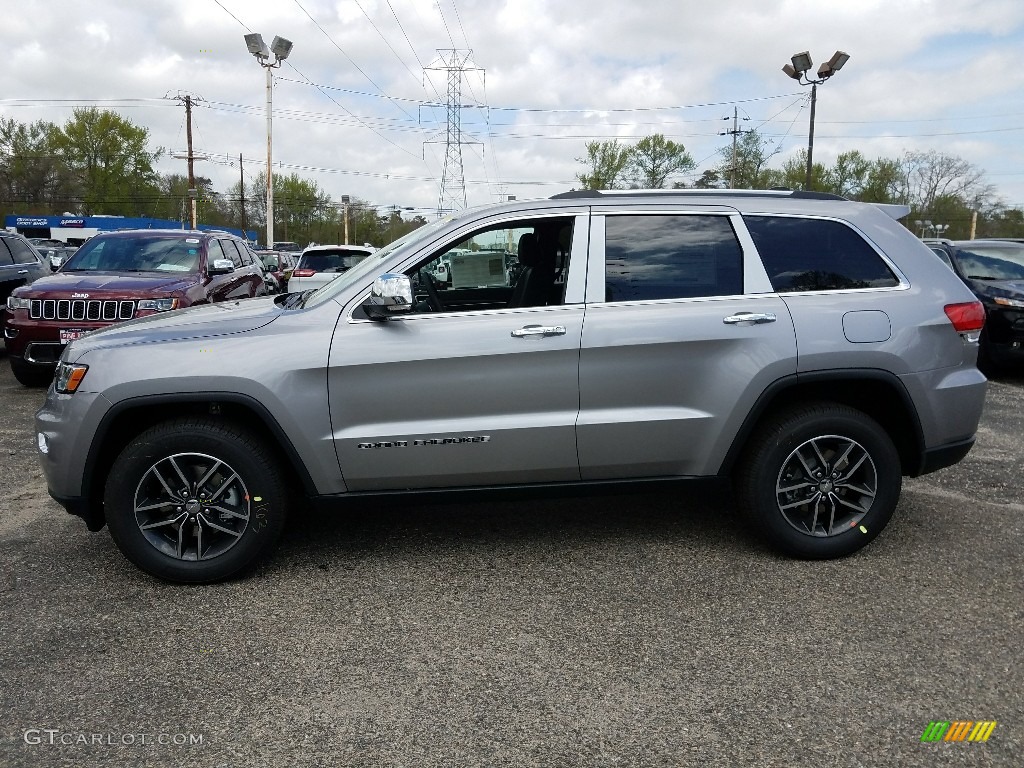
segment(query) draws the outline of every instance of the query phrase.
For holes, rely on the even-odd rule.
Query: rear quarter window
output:
[[[744,220],[760,255],[773,287],[776,292],[797,292],[894,287],[899,285],[899,280],[880,256],[858,233],[845,224],[836,221],[795,217],[771,216],[744,216]]]

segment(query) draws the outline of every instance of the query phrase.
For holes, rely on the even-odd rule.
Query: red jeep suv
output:
[[[13,374],[25,386],[47,386],[65,345],[88,332],[118,322],[197,304],[266,295],[262,266],[244,241],[226,232],[177,230],[128,230],[97,235],[75,252],[56,273],[14,290],[7,300],[8,317],[3,337]]]

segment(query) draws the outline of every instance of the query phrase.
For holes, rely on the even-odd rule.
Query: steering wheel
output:
[[[445,309],[433,278],[426,269],[425,267],[421,267],[417,272],[419,283],[426,290],[428,304],[433,312],[443,312]]]

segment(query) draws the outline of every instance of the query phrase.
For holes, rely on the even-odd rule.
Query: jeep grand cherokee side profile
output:
[[[895,219],[907,209],[868,205],[810,192],[621,192],[586,192],[475,209],[427,225],[375,253],[317,291],[188,309],[120,324],[69,342],[36,423],[39,454],[51,495],[96,531],[106,524],[121,551],[139,567],[163,579],[198,583],[232,576],[269,552],[296,502],[331,504],[385,494],[594,487],[654,480],[678,483],[700,478],[730,478],[753,529],[784,553],[810,559],[852,554],[880,534],[896,508],[902,480],[958,462],[973,445],[987,386],[975,363],[985,313],[969,289]],[[451,280],[436,280],[438,264],[451,264]]]
[[[52,379],[57,361],[67,342],[110,324],[198,304],[267,294],[260,263],[242,240],[226,232],[168,230],[126,230],[97,235],[70,256],[58,273],[36,280],[32,285],[14,289],[7,298],[8,321],[3,336],[13,374],[25,386],[44,386]]]

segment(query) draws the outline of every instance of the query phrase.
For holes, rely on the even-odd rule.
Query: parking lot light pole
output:
[[[811,78],[807,74],[814,65],[808,51],[795,54],[791,57],[791,63],[785,65],[782,69],[785,74],[803,85],[811,85],[811,102],[805,186],[805,190],[810,190],[812,181],[814,129],[816,102],[816,88],[840,70],[850,58],[845,52],[836,51],[830,60],[819,67],[816,78]]]
[[[292,42],[284,38],[275,36],[269,49],[258,32],[244,36],[249,51],[266,71],[266,107],[267,141],[266,205],[267,211],[267,248],[273,248],[274,236],[273,187],[272,164],[272,95],[273,83],[272,70],[280,66],[290,53],[293,46]],[[271,53],[275,56],[271,62]]]

